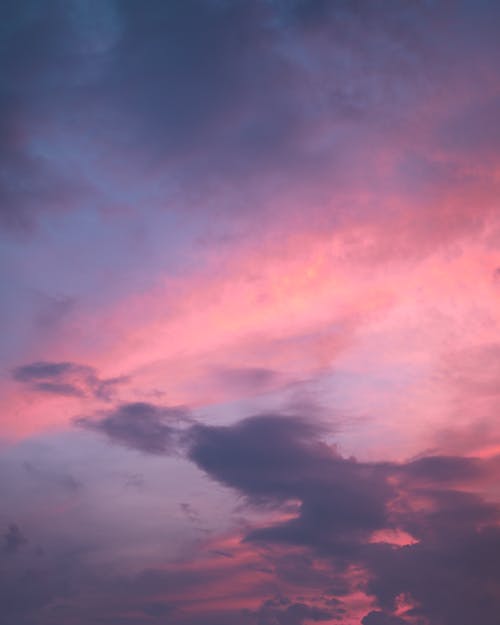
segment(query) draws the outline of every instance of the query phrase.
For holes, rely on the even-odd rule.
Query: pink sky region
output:
[[[500,608],[500,52],[500,4],[491,1],[387,0],[6,0],[0,4],[0,364],[0,625],[497,625]]]

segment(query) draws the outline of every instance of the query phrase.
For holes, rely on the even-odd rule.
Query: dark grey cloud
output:
[[[270,414],[252,417],[230,427],[195,426],[190,432],[191,441],[190,458],[203,470],[223,483],[237,489],[252,499],[298,500],[300,504],[298,516],[290,521],[276,526],[255,530],[248,536],[249,540],[288,542],[337,551],[339,555],[356,547],[360,539],[376,529],[385,527],[388,522],[386,504],[393,493],[383,472],[375,466],[362,465],[352,460],[346,460],[321,441],[314,425],[296,418]]]
[[[314,479],[318,474],[317,468],[329,463],[331,458],[331,450],[318,441],[316,435],[319,431],[317,425],[294,417],[284,417],[278,414],[254,416],[227,427],[215,427],[196,424],[189,433],[189,456],[195,463],[212,476],[252,496],[261,496],[281,494],[292,496],[295,492],[297,479],[305,480],[312,471]],[[311,467],[310,459],[316,456],[316,460]]]
[[[323,441],[324,430],[311,420],[273,413],[256,415],[227,426],[210,426],[193,422],[177,409],[167,409],[148,404],[125,404],[96,421],[82,420],[78,423],[102,433],[115,442],[151,454],[170,454],[180,450],[206,474],[245,497],[250,506],[275,507],[287,512],[288,520],[269,524],[258,524],[245,530],[244,541],[262,549],[262,562],[255,570],[272,575],[274,585],[291,584],[313,587],[335,607],[342,623],[342,598],[354,590],[348,573],[353,565],[366,571],[365,591],[377,601],[379,607],[366,616],[363,625],[401,625],[420,619],[451,625],[468,625],[481,604],[482,624],[494,625],[500,605],[500,569],[496,555],[500,546],[500,508],[473,489],[488,482],[497,469],[497,461],[455,456],[429,456],[403,463],[369,463],[342,457],[335,448]],[[250,622],[302,623],[328,613],[327,604],[314,613],[298,607],[299,602],[280,607],[269,605],[259,613],[246,613]],[[413,539],[407,544],[393,544],[389,538],[373,540],[377,532],[384,530],[405,532]],[[415,605],[404,614],[397,612],[400,596],[408,596]],[[313,562],[318,558],[329,565],[328,573],[318,571]],[[189,517],[193,516],[191,507],[181,506]],[[288,546],[302,551],[287,553]]]
[[[481,605],[481,622],[493,625],[500,607],[500,569],[497,556],[500,537],[498,506],[460,486],[481,481],[490,468],[487,462],[472,458],[434,456],[403,464],[371,464],[343,458],[320,441],[319,434],[310,424],[276,415],[249,418],[230,427],[194,426],[190,458],[212,477],[234,488],[254,501],[273,498],[277,501],[296,499],[301,503],[296,517],[283,523],[254,529],[247,534],[246,540],[306,547],[319,557],[330,560],[338,570],[353,563],[366,568],[369,578],[366,590],[378,600],[382,609],[366,616],[363,625],[403,625],[410,616],[448,625],[465,625],[471,622]],[[403,530],[415,538],[415,543],[401,546],[371,542],[370,537],[374,531],[382,528]],[[411,596],[416,606],[406,615],[395,615],[398,596]],[[304,567],[296,564],[296,571]]]
[[[0,76],[0,220],[6,228],[28,228],[40,212],[79,210],[83,199],[103,200],[87,175],[65,167],[61,150],[78,145],[93,152],[82,156],[85,161],[112,159],[116,171],[161,172],[162,181],[175,179],[191,198],[207,188],[217,189],[221,182],[246,190],[240,202],[231,202],[233,207],[247,205],[242,199],[252,190],[257,198],[256,172],[271,184],[277,179],[289,185],[293,173],[295,186],[315,186],[319,176],[334,176],[338,185],[347,177],[358,152],[368,161],[367,147],[382,136],[388,141],[388,130],[409,131],[408,116],[427,97],[440,95],[443,83],[458,87],[471,76],[488,87],[488,67],[495,69],[500,53],[494,26],[499,20],[498,9],[490,3],[463,2],[453,13],[440,4],[383,2],[375,7],[366,2],[311,0],[284,1],[152,0],[142,4],[130,0],[19,2],[8,0],[0,8]],[[467,111],[455,110],[449,125],[433,135],[445,146],[465,142],[467,148],[492,141],[485,128],[496,127],[496,103],[485,88],[487,102],[467,100]],[[314,145],[308,138],[329,127],[329,139]],[[484,73],[475,72],[479,54]],[[54,138],[63,139],[53,148]],[[130,191],[137,192],[130,180]]]
[[[111,441],[146,453],[157,454],[164,454],[176,451],[176,445],[178,441],[179,425],[189,420],[189,413],[183,407],[160,407],[153,404],[141,402],[123,404],[97,418],[80,417],[75,421],[78,426],[104,434]]]
[[[71,363],[61,363],[39,362],[38,362],[22,366],[15,369],[13,373],[14,379],[24,382],[40,379],[57,377],[66,372],[67,370],[72,368]]]
[[[455,456],[442,456],[426,456],[408,463],[403,468],[404,475],[413,480],[431,483],[462,483],[465,481],[476,480],[485,474],[485,463],[480,461],[476,458]]]
[[[499,571],[497,554],[500,540],[500,533],[497,525],[482,530],[469,523],[458,535],[450,516],[447,527],[414,545],[398,549],[386,549],[372,557],[370,564],[373,577],[368,589],[388,611],[393,611],[398,595],[405,593],[413,598],[416,606],[409,615],[422,617],[430,622],[440,622],[446,625],[465,625],[480,615],[481,623],[493,625],[497,618],[500,595],[498,591]]]
[[[85,176],[65,169],[56,151],[45,145],[50,134],[70,140],[82,129],[86,136],[99,137],[99,145],[90,146],[97,152],[110,150],[128,157],[142,153],[138,161],[147,167],[160,163],[172,167],[175,159],[198,160],[197,171],[191,180],[205,170],[210,160],[221,168],[229,167],[239,149],[246,146],[251,161],[256,147],[263,142],[273,150],[274,138],[287,137],[279,119],[267,114],[265,121],[254,115],[239,122],[239,109],[249,96],[262,113],[274,97],[273,82],[279,78],[279,64],[269,62],[265,41],[271,41],[264,22],[269,11],[264,2],[221,3],[210,0],[163,1],[153,0],[144,5],[125,0],[86,3],[49,1],[43,5],[33,0],[20,3],[11,1],[3,2],[0,11],[2,26],[0,34],[0,139],[0,222],[5,227],[18,230],[30,227],[40,212],[78,208],[78,201],[94,191]],[[227,125],[228,117],[234,117],[234,123]]]
[[[446,625],[470,625],[480,609],[482,625],[495,625],[500,606],[499,507],[471,489],[497,466],[488,461],[470,458],[432,456],[405,463],[368,463],[342,457],[333,447],[322,441],[324,430],[308,420],[277,414],[255,415],[229,426],[194,425],[183,410],[138,403],[121,405],[98,418],[82,420],[78,424],[101,433],[114,442],[151,454],[170,454],[181,448],[209,476],[245,497],[252,506],[272,505],[295,515],[292,519],[271,524],[257,523],[245,531],[246,548],[255,549],[260,558],[250,566],[238,558],[238,552],[222,552],[208,542],[207,553],[215,556],[212,567],[173,565],[166,570],[148,570],[128,577],[112,574],[103,579],[98,571],[80,564],[70,570],[64,557],[46,560],[42,581],[40,565],[18,560],[27,550],[19,550],[19,557],[8,559],[16,569],[0,580],[8,617],[24,625],[44,614],[51,625],[71,621],[78,625],[100,618],[113,624],[126,617],[131,624],[147,617],[153,623],[173,622],[186,625],[242,623],[248,625],[295,625],[332,620],[342,623],[348,616],[348,596],[359,588],[360,580],[349,577],[352,565],[366,572],[361,587],[377,605],[362,618],[362,625],[408,625],[435,623]],[[262,597],[260,608],[195,610],[192,603],[209,581],[228,589],[240,573],[246,575],[250,569],[266,579],[248,593]],[[415,541],[404,545],[371,541],[376,530],[399,530],[410,534]],[[316,592],[316,600],[276,595],[279,589],[294,587]],[[197,523],[199,517],[186,502],[180,508]],[[48,607],[57,598],[64,598],[60,613]],[[401,612],[399,597],[409,598],[407,612]],[[15,597],[28,596],[27,603]],[[18,531],[9,530],[13,539]]]
[[[31,390],[65,396],[84,397],[92,396],[97,399],[108,400],[114,395],[116,387],[127,380],[125,376],[113,378],[100,378],[95,369],[91,367],[71,362],[61,362],[40,361],[16,367],[12,372],[12,376],[16,381],[26,384]]]
[[[146,7],[125,1],[118,4],[121,30],[107,70],[98,86],[101,95],[99,110],[91,106],[86,118],[88,124],[100,124],[104,114],[108,125],[102,129],[111,142],[128,151],[148,145],[147,161],[160,159],[175,170],[177,178],[195,184],[226,180],[234,175],[244,184],[256,171],[265,176],[266,166],[276,175],[299,171],[313,177],[316,171],[327,166],[325,154],[304,146],[304,135],[314,131],[318,121],[358,123],[381,115],[380,99],[390,110],[394,106],[387,94],[391,78],[403,79],[408,56],[402,53],[395,63],[393,35],[371,9],[359,6],[353,11],[349,3],[336,3],[329,11],[323,2],[322,18],[314,23],[319,45],[315,45],[304,28],[311,24],[306,15],[319,12],[317,2],[287,3],[237,1],[233,3],[199,0],[164,2],[153,0]],[[408,17],[385,7],[382,12],[397,24],[399,19],[409,32],[406,38],[398,37],[397,45],[413,49]],[[344,61],[346,53],[350,64],[381,79],[375,87],[357,78]],[[364,19],[368,14],[377,32],[374,39],[379,45],[367,43]],[[326,48],[330,72],[320,87],[316,77],[323,76],[322,55]],[[340,137],[332,148],[334,153],[349,148]],[[351,42],[345,42],[346,15]]]

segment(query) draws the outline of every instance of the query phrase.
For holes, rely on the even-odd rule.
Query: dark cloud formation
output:
[[[460,484],[466,481],[478,479],[484,474],[485,470],[484,463],[475,458],[470,457],[450,456],[426,456],[408,463],[404,468],[404,475],[413,480],[430,483],[451,483],[455,482]]]
[[[0,108],[1,136],[0,220],[5,227],[19,230],[30,226],[38,213],[78,207],[78,202],[91,192],[92,186],[85,177],[67,169],[47,143],[47,135],[75,137],[75,128],[84,129],[85,136],[99,137],[99,145],[91,146],[98,158],[108,151],[127,157],[140,154],[139,162],[156,165],[162,163],[178,176],[183,170],[176,165],[194,161],[195,172],[189,172],[190,181],[215,165],[220,171],[242,162],[236,155],[243,148],[246,163],[253,160],[255,151],[264,154],[285,138],[291,122],[284,125],[271,113],[287,101],[273,88],[286,64],[273,59],[271,32],[266,25],[273,13],[266,2],[215,2],[211,0],[150,1],[145,5],[126,0],[83,3],[72,1],[64,4],[53,0],[43,4],[29,0],[21,3],[10,0],[2,4]],[[262,121],[251,108],[264,112],[269,105],[269,112]]]
[[[120,377],[103,379],[99,377],[95,368],[71,362],[58,362],[40,361],[16,367],[12,373],[14,379],[29,386],[33,390],[57,395],[79,397],[92,397],[103,400],[110,400],[114,393],[117,385],[126,381],[126,377]]]
[[[101,573],[80,562],[69,569],[60,556],[44,564],[46,575],[42,582],[32,562],[14,560],[16,573],[2,579],[5,614],[23,624],[36,617],[39,623],[87,622],[99,618],[107,622],[174,622],[183,625],[243,623],[249,625],[297,625],[350,618],[348,596],[360,588],[379,605],[360,617],[362,625],[469,625],[480,617],[481,625],[496,625],[500,603],[500,517],[498,505],[485,499],[478,490],[492,463],[473,458],[434,456],[403,463],[368,463],[342,457],[335,448],[322,441],[323,430],[307,420],[278,414],[257,415],[228,426],[209,426],[191,422],[182,410],[138,403],[119,406],[98,419],[80,420],[78,424],[101,433],[116,443],[151,454],[171,454],[180,445],[191,460],[212,478],[247,498],[248,504],[286,513],[286,519],[253,526],[245,532],[242,545],[256,551],[256,560],[250,565],[237,555],[208,544],[207,551],[213,558],[211,566],[173,564],[166,570],[150,570],[130,577]],[[239,592],[236,579],[251,572],[261,580],[246,592],[263,597],[260,608],[192,609],[201,590],[210,582],[230,593]],[[20,533],[12,525],[5,536],[11,551],[21,550]],[[314,589],[316,599],[275,594],[278,589],[302,588],[302,595]],[[65,598],[58,613],[48,606],[57,598]],[[409,537],[400,542],[391,540],[391,532]],[[184,504],[183,511],[190,517],[192,509]],[[364,575],[352,577],[353,567]],[[23,595],[29,600],[15,602]]]
[[[142,402],[131,403],[123,404],[115,409],[106,413],[100,418],[79,418],[75,421],[79,426],[105,434],[112,441],[143,452],[155,454],[163,454],[175,451],[175,446],[178,436],[178,428],[180,423],[189,421],[189,414],[183,407],[159,407],[153,404]]]
[[[351,459],[345,459],[321,442],[311,424],[275,415],[253,417],[230,427],[197,426],[191,430],[192,442],[190,456],[205,472],[253,499],[257,497],[300,500],[299,514],[291,520],[250,532],[245,540],[269,543],[282,543],[310,548],[317,555],[345,568],[355,563],[366,568],[369,581],[365,589],[379,601],[383,610],[366,615],[363,625],[398,625],[406,623],[405,616],[394,615],[398,596],[411,596],[416,605],[407,616],[422,618],[423,622],[464,625],[476,619],[480,608],[482,624],[493,625],[500,608],[500,569],[498,562],[500,535],[498,505],[485,501],[481,496],[460,489],[458,482],[477,479],[485,468],[478,459],[451,457],[424,458],[402,465],[361,463]],[[402,545],[370,541],[372,534],[381,528],[402,530],[412,536],[416,542]]]
[[[17,229],[29,227],[39,213],[78,209],[84,199],[96,196],[95,183],[66,165],[63,154],[69,145],[79,146],[87,163],[90,155],[99,165],[112,159],[114,171],[164,171],[163,179],[174,179],[195,196],[207,187],[233,181],[250,193],[256,171],[272,180],[314,185],[322,174],[341,182],[361,152],[369,172],[368,147],[390,132],[409,132],[424,120],[410,116],[428,99],[438,100],[443,82],[451,87],[461,103],[464,81],[472,79],[483,88],[485,101],[468,100],[434,136],[445,149],[491,150],[491,134],[484,129],[498,127],[498,107],[490,92],[490,67],[495,69],[500,55],[495,26],[499,19],[497,6],[464,2],[450,15],[440,3],[348,2],[257,0],[220,1],[216,0],[149,0],[147,4],[126,0],[46,2],[8,0],[2,4],[0,107],[1,166],[0,217],[4,226]],[[438,165],[421,156],[409,153],[407,161],[420,163],[432,173]],[[323,141],[310,140],[324,129],[328,130]],[[484,72],[476,72],[478,50]],[[50,143],[62,138],[58,151]]]
[[[182,436],[179,429],[179,414],[146,404],[132,404],[121,407],[90,427],[105,434],[116,442],[149,453],[172,453],[180,443],[190,459],[209,476],[246,497],[249,504],[287,510],[287,520],[251,528],[244,537],[246,544],[272,548],[257,570],[274,574],[275,583],[315,586],[324,596],[328,591],[341,623],[344,607],[341,599],[354,590],[350,576],[353,565],[365,571],[364,591],[381,606],[363,617],[363,625],[401,625],[439,623],[446,625],[468,625],[476,618],[480,605],[482,625],[495,625],[500,606],[500,512],[497,504],[489,501],[476,491],[496,466],[495,462],[456,456],[428,456],[402,464],[360,462],[352,458],[344,458],[331,446],[322,441],[322,429],[309,420],[272,413],[254,416],[227,427],[182,423]],[[288,605],[265,604],[260,612],[253,615],[257,623],[296,623],[333,618],[329,610],[292,603]],[[329,573],[319,574],[313,563],[316,558],[329,563]],[[398,601],[400,597],[410,597],[412,606],[401,612]],[[391,539],[391,532],[402,532],[405,537],[401,543]],[[275,547],[303,550],[298,553],[274,552]]]
[[[303,545],[338,550],[339,556],[348,545],[356,546],[362,537],[388,523],[386,504],[391,494],[391,489],[377,468],[344,459],[319,440],[314,426],[302,420],[274,415],[262,415],[241,422],[235,426],[227,428],[216,428],[199,425],[191,430],[190,457],[199,467],[220,481],[241,491],[251,498],[260,499],[296,500],[300,502],[299,517],[284,524],[254,531],[248,539],[292,542]]]

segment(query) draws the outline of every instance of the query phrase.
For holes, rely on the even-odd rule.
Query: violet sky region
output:
[[[478,0],[0,0],[0,625],[499,625],[500,602],[500,1]]]

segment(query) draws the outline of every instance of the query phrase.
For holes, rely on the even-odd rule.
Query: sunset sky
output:
[[[0,0],[0,625],[499,625],[500,599],[500,2],[490,0]]]

